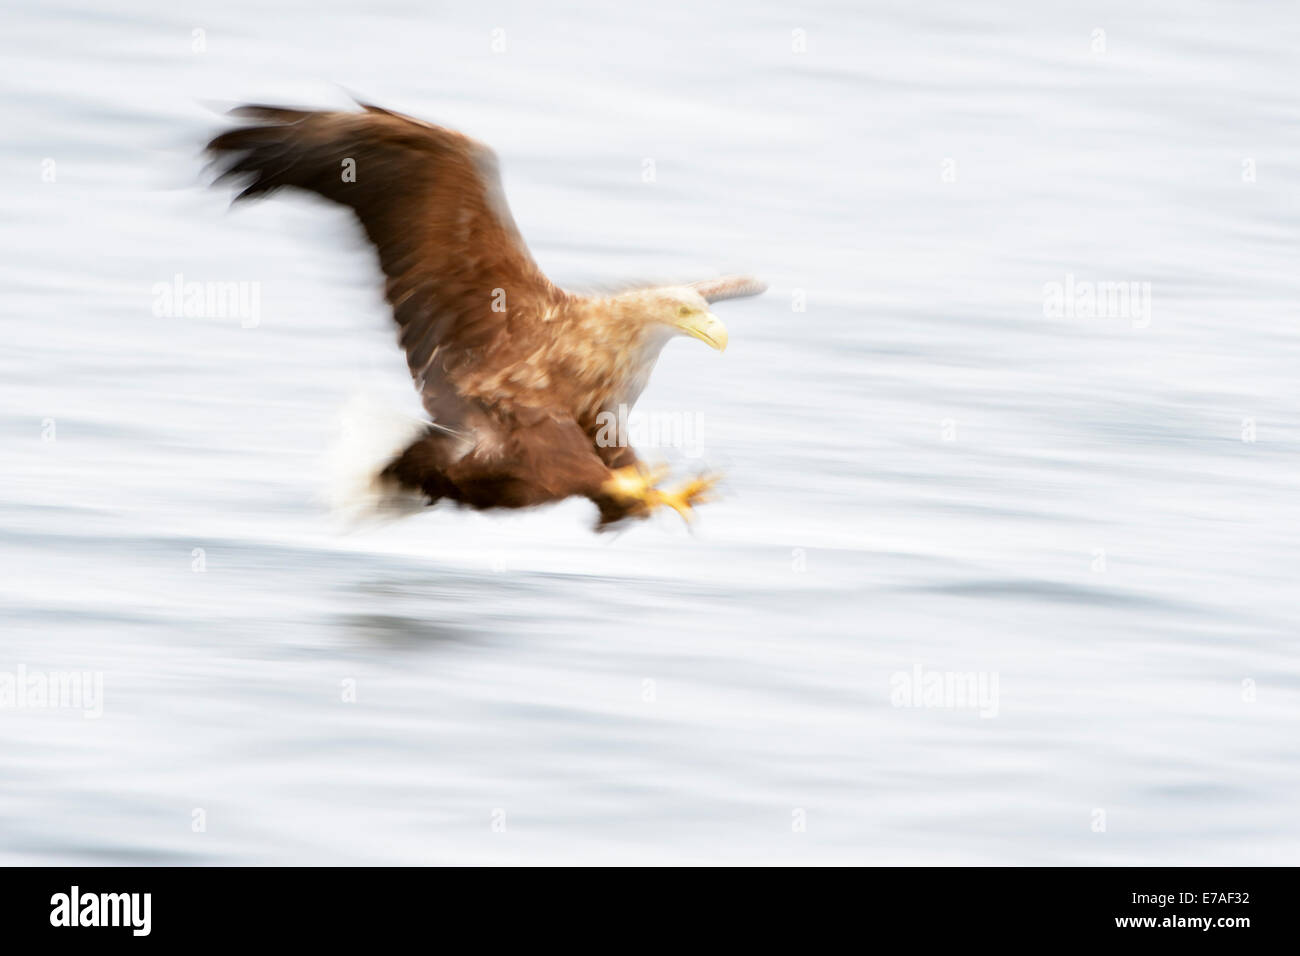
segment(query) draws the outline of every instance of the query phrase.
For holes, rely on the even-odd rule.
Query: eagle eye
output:
[[[690,315],[692,311],[691,307],[687,305],[681,305],[678,310],[678,315],[684,318]]]

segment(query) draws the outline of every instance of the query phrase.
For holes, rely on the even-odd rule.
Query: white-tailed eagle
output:
[[[587,497],[599,508],[599,529],[668,506],[687,517],[714,482],[700,477],[666,489],[663,470],[644,467],[630,447],[597,442],[601,414],[635,403],[665,343],[675,335],[690,335],[721,351],[727,346],[727,330],[708,307],[714,301],[764,292],[765,284],[751,277],[731,276],[669,287],[642,288],[602,297],[569,293],[550,282],[532,259],[506,206],[495,156],[488,148],[456,132],[369,105],[356,112],[243,106],[231,114],[249,122],[219,134],[208,145],[225,178],[241,184],[236,200],[266,195],[286,186],[313,192],[352,209],[376,250],[408,365],[431,421],[376,469],[373,478],[379,485],[423,496],[429,505],[445,498],[476,509],[529,507],[574,496]]]

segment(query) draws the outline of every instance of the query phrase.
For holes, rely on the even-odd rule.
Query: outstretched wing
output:
[[[690,283],[691,287],[710,303],[726,299],[758,295],[767,289],[767,283],[752,276],[732,275]]]
[[[377,250],[402,347],[425,406],[434,419],[454,427],[464,404],[456,386],[489,354],[513,341],[527,341],[566,295],[546,278],[529,254],[505,202],[495,155],[486,147],[458,133],[364,104],[361,112],[316,111],[245,105],[231,114],[257,122],[218,134],[207,147],[222,165],[221,179],[235,179],[244,185],[236,200],[260,196],[288,186],[310,191],[351,208]]]

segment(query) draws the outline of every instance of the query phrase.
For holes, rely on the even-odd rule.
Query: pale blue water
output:
[[[0,435],[0,671],[102,671],[104,712],[0,709],[0,860],[10,863],[483,863],[487,862],[1296,863],[1300,704],[1297,607],[1300,135],[1294,10],[1269,4],[818,4],[484,5],[131,2],[11,6],[2,13]],[[292,199],[226,212],[226,195],[201,188],[197,146],[218,124],[205,102],[280,101],[346,106],[346,91],[463,129],[497,148],[515,215],[544,269],[565,286],[753,270],[773,283],[766,297],[719,305],[732,339],[725,357],[689,341],[669,345],[641,407],[703,417],[702,457],[660,452],[681,470],[707,464],[727,471],[726,492],[689,535],[671,514],[614,537],[594,537],[587,502],[506,518],[438,511],[381,530],[338,536],[318,500],[335,411],[358,389],[416,408],[368,254],[339,210]],[[260,282],[261,320],[156,318],[152,288],[180,273],[190,280]],[[1150,282],[1150,319],[1044,317],[1045,283]],[[965,707],[893,707],[893,681],[917,669],[997,676],[996,717]]]

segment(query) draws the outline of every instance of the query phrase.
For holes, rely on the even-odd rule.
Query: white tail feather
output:
[[[396,519],[422,510],[428,503],[427,497],[379,476],[384,468],[429,427],[428,423],[374,402],[367,395],[357,395],[340,410],[337,437],[328,455],[327,470],[329,477],[326,500],[336,518],[346,527]]]

